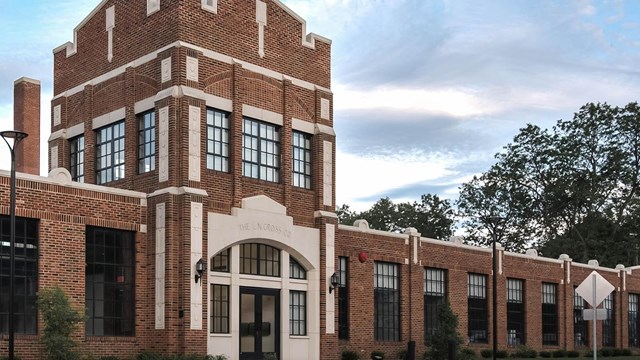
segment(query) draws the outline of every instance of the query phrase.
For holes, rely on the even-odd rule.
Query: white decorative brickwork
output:
[[[203,206],[201,203],[191,202],[191,261],[189,265],[191,269],[190,284],[191,284],[190,315],[190,329],[195,330],[201,330],[203,325],[202,316],[202,287],[205,286],[204,279],[200,279],[199,283],[195,283],[195,267],[197,262],[202,258],[203,252],[202,248]]]
[[[164,83],[171,80],[171,57],[162,60],[161,65],[161,82]]]
[[[332,143],[328,141],[323,141],[323,205],[328,206],[332,206],[333,190],[333,152]]]
[[[156,244],[155,251],[156,255],[155,284],[155,329],[165,329],[165,254],[166,245],[165,247],[166,211],[165,203],[160,203],[156,205],[156,229],[155,236]]]
[[[264,57],[265,54],[264,49],[264,29],[267,24],[267,7],[266,3],[259,0],[256,0],[256,21],[259,25],[259,37],[258,46],[259,50],[258,52],[260,57]]]
[[[168,170],[169,166],[169,154],[168,150],[169,142],[168,126],[169,118],[169,111],[168,107],[164,107],[159,110],[159,169],[158,174],[159,178],[159,182],[164,182],[169,180],[169,174]]]
[[[321,113],[320,115],[322,119],[330,120],[330,100],[323,98],[321,100]]]
[[[113,58],[113,29],[115,26],[115,7],[111,5],[106,11],[106,17],[105,21],[106,25],[106,29],[108,36],[108,61],[111,62]]]
[[[189,180],[196,181],[200,181],[201,174],[200,165],[200,154],[201,150],[200,146],[201,142],[200,138],[201,134],[200,124],[201,116],[200,107],[189,106]]]
[[[50,166],[49,171],[55,169],[59,167],[58,160],[59,162],[59,157],[58,146],[52,146],[51,149],[51,162]]]
[[[198,79],[198,59],[193,57],[187,57],[186,66],[186,68],[187,80],[196,81],[197,83]]]
[[[325,247],[326,269],[325,289],[327,294],[329,294],[330,280],[332,275],[335,271],[335,225],[331,224],[326,224],[326,243]],[[331,334],[335,333],[335,296],[332,294],[326,297],[326,333]]]
[[[148,16],[160,10],[160,0],[147,0],[147,16]]]
[[[53,121],[53,125],[56,126],[60,125],[61,123],[61,105],[56,105],[54,108]]]

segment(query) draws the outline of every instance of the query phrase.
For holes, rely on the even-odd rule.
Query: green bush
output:
[[[384,359],[385,355],[384,356],[384,352],[380,351],[372,351],[370,357],[372,360],[379,359]]]
[[[562,358],[567,357],[567,351],[563,349],[557,349],[552,352],[554,358]]]
[[[429,348],[427,352],[428,359],[448,359],[449,349],[452,346],[453,353],[457,355],[463,342],[462,338],[459,334],[457,329],[458,325],[458,317],[452,310],[448,301],[445,301],[438,309],[437,317],[439,325],[434,334],[429,338],[427,340],[426,344]]]
[[[612,348],[602,348],[601,353],[603,357],[611,357],[613,355],[614,351],[614,349]]]
[[[594,351],[590,350],[586,352],[585,353],[584,357],[594,358],[593,357],[593,352]],[[598,350],[597,355],[599,356],[597,357],[603,356],[602,351],[603,350]]]
[[[505,350],[498,350],[496,353],[496,358],[507,358],[508,356],[508,352]]]
[[[579,357],[580,353],[578,351],[574,350],[569,350],[571,351],[567,351],[567,357],[571,358],[575,358]]]
[[[622,356],[632,356],[632,352],[631,349],[627,348],[623,349],[622,350]]]
[[[537,356],[537,351],[524,345],[519,345],[511,355],[512,357],[519,358],[536,358]]]
[[[346,351],[342,351],[341,356],[341,360],[359,360],[360,358],[358,353],[354,351],[344,350]]]
[[[398,359],[403,360],[405,360],[407,356],[407,351],[406,349],[404,350],[399,351],[398,355]]]
[[[98,359],[101,360],[120,360],[120,358],[116,356],[102,356]]]
[[[552,353],[548,351],[540,351],[539,354],[540,357],[545,358],[550,358],[552,357]]]
[[[84,315],[79,311],[72,308],[68,298],[62,289],[55,285],[54,287],[46,288],[39,291],[37,303],[44,322],[44,329],[40,341],[43,346],[46,359],[51,360],[73,360],[80,359],[79,353],[74,350],[76,343],[72,337],[73,333],[81,322],[84,321]]]
[[[476,358],[476,354],[474,350],[470,348],[462,348],[459,353],[458,360],[473,360]]]
[[[135,358],[135,360],[163,360],[163,356],[153,352],[145,351],[143,352],[138,354]]]
[[[481,354],[482,358],[492,358],[493,354],[493,351],[490,349],[483,349],[482,351],[481,349]]]
[[[611,351],[613,351],[612,356],[616,357],[621,356],[623,356],[623,352],[622,349],[618,348],[615,348]]]

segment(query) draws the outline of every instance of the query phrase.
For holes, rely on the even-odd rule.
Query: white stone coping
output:
[[[355,232],[377,235],[386,236],[401,239],[408,240],[410,235],[393,233],[385,231],[365,228],[347,225],[339,224],[338,227],[339,230]]]
[[[35,79],[27,77],[22,77],[14,81],[14,86],[20,83],[24,82],[31,83],[36,85],[40,85],[41,84],[40,80]]]
[[[164,194],[178,195],[182,195],[186,194],[204,196],[208,196],[208,194],[205,190],[187,187],[168,187],[166,188],[160,189],[152,193],[148,194],[149,198],[157,196]]]

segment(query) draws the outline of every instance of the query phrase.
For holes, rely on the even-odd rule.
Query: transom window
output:
[[[96,139],[96,170],[97,174],[96,181],[98,185],[125,178],[125,125],[124,121],[120,121],[97,130]]]
[[[156,151],[155,148],[156,140],[155,110],[151,110],[138,115],[138,173],[144,173],[156,170],[155,169],[155,155]]]
[[[280,277],[280,250],[269,245],[252,243],[253,244],[244,244],[240,245],[240,273],[245,274],[269,276],[276,277]]]
[[[375,262],[374,269],[374,300],[375,340],[380,341],[400,341],[400,304],[399,281],[399,266],[393,263],[379,262]]]
[[[230,272],[230,255],[231,249],[229,248],[222,251],[216,255],[212,258],[211,263],[210,270],[217,272]]]
[[[487,276],[482,274],[478,274],[468,273],[468,330],[469,342],[474,343],[488,343],[488,306],[486,293],[487,283]]]
[[[73,181],[84,183],[84,152],[85,148],[84,139],[85,141],[84,135],[80,135],[71,139],[69,142],[70,148],[70,171]]]
[[[229,171],[229,114],[215,109],[207,109],[207,168],[218,171],[227,172]]]
[[[524,281],[520,279],[507,279],[507,327],[508,345],[520,345],[525,343],[524,331],[525,329],[524,296]]]
[[[242,157],[243,165],[243,176],[274,182],[279,182],[280,155],[279,128],[274,125],[261,122],[251,119],[243,118],[243,153]]]
[[[290,257],[289,266],[290,274],[289,274],[291,279],[305,279],[307,278],[306,271],[293,257]]]
[[[299,336],[303,336],[307,335],[306,320],[306,292],[302,291],[297,291],[291,290],[289,294],[289,313],[290,331],[290,335]]]
[[[433,336],[439,327],[438,316],[439,311],[446,301],[446,291],[447,271],[443,269],[431,268],[425,268],[424,273],[424,301],[425,323],[425,339],[428,340]]]
[[[557,285],[550,283],[542,283],[542,337],[543,345],[558,345],[558,319],[557,296]]]
[[[589,345],[589,332],[588,334],[589,325],[588,321],[585,321],[583,317],[583,311],[586,307],[586,303],[582,297],[576,292],[574,287],[573,307],[574,329],[574,343],[575,347],[581,347]]]
[[[309,189],[311,188],[311,135],[295,131],[293,132],[292,151],[292,159],[293,163],[292,170],[292,185],[298,187]]]

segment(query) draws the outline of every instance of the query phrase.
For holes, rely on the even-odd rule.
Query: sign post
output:
[[[593,307],[593,313],[589,312],[587,317],[593,321],[593,359],[597,360],[597,337],[596,332],[597,330],[596,321],[606,319],[606,312],[598,311],[597,306],[616,288],[611,284],[598,273],[594,271],[576,288],[576,292],[588,303]],[[586,309],[584,314],[587,315]]]

